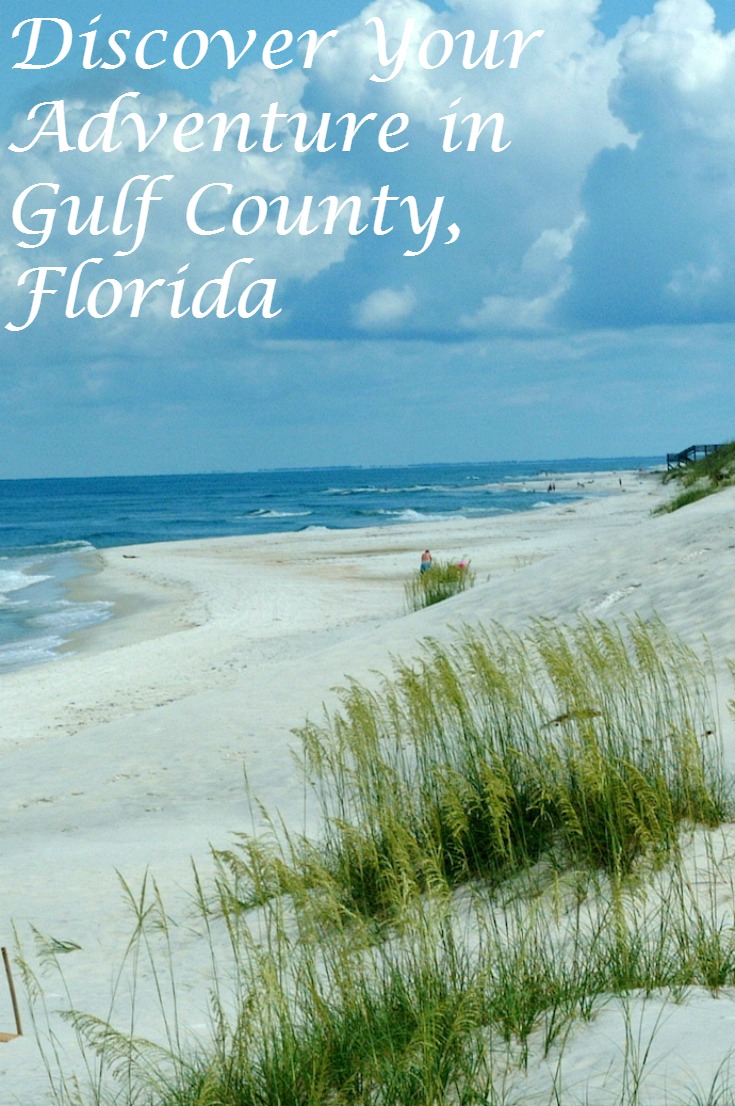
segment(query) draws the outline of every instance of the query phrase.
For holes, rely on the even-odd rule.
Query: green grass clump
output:
[[[678,481],[684,489],[665,504],[656,509],[655,514],[670,513],[693,502],[713,494],[735,483],[735,442],[730,442],[719,447],[711,453],[698,460],[671,470],[664,475],[664,482]]]
[[[621,628],[585,621],[568,630],[540,621],[525,638],[496,629],[490,633],[469,631],[449,647],[430,641],[415,662],[402,664],[377,692],[353,682],[343,693],[341,709],[322,725],[309,724],[300,730],[304,769],[321,803],[324,832],[320,842],[291,841],[288,855],[270,858],[259,851],[256,876],[251,845],[242,894],[245,902],[263,901],[263,887],[289,891],[292,885],[332,886],[348,912],[388,917],[401,902],[438,885],[449,887],[478,878],[494,885],[550,853],[558,864],[585,866],[624,876],[643,855],[665,858],[674,846],[681,822],[716,825],[728,814],[729,800],[712,735],[702,668],[694,654],[670,637],[661,624],[633,621]]]
[[[176,980],[162,970],[178,940],[170,915],[141,899],[142,922],[128,951],[140,974],[153,974],[156,996],[164,1006],[171,995],[174,1009],[164,1010],[165,1045],[117,1030],[104,1020],[73,1012],[68,1019],[93,1058],[91,1092],[64,1076],[55,1101],[64,1106],[351,1106],[515,1106],[524,1101],[522,1071],[557,1045],[562,1051],[572,1020],[593,1018],[606,996],[669,994],[679,1001],[693,985],[716,993],[735,984],[735,941],[731,921],[732,875],[720,908],[713,902],[702,905],[679,857],[657,885],[590,882],[584,895],[568,896],[553,879],[533,897],[500,895],[473,899],[471,921],[448,901],[427,895],[414,903],[403,930],[378,943],[357,917],[317,942],[299,934],[282,901],[271,900],[259,924],[221,903],[231,947],[222,943],[221,923],[202,900],[201,910],[216,969],[209,998],[211,1033],[195,1045],[186,1036],[176,1008]],[[620,1106],[634,1106],[642,1099],[620,1095]],[[641,1077],[635,1054],[630,1056],[631,1076]],[[721,877],[715,860],[704,881]],[[581,1106],[587,1099],[563,1098],[564,1106]]]
[[[475,583],[476,574],[467,562],[447,562],[434,561],[431,568],[424,572],[417,571],[407,582],[404,589],[406,606],[409,611],[416,611],[444,600],[460,593]]]
[[[721,490],[721,486],[712,484],[705,484],[690,488],[679,493],[666,503],[655,509],[654,514],[660,514],[671,513],[685,506],[714,494]]]
[[[396,677],[378,696],[355,684],[344,695],[342,713],[321,730],[311,726],[302,733],[308,773],[320,781],[326,828],[325,855],[356,908],[379,911],[395,899],[396,883],[422,891],[436,878],[454,884],[477,876],[495,883],[552,848],[564,854],[566,861],[624,874],[644,852],[668,854],[682,820],[717,825],[728,807],[717,765],[707,761],[705,734],[712,731],[698,687],[697,661],[658,625],[628,624],[626,631],[585,621],[570,631],[541,622],[525,639],[496,630],[493,634],[469,632],[453,647],[430,643],[420,661],[400,666]]]
[[[323,832],[317,841],[275,832],[270,840],[244,836],[234,849],[216,853],[215,893],[196,883],[193,915],[177,928],[153,884],[128,897],[137,925],[126,954],[134,975],[121,1032],[107,1020],[73,1011],[65,1015],[86,1054],[89,1094],[68,1075],[54,1035],[50,1039],[62,1073],[54,1085],[58,1106],[366,1106],[517,1106],[525,1097],[513,1074],[564,1041],[572,1020],[592,1018],[602,996],[668,992],[679,998],[693,985],[715,992],[735,984],[732,859],[725,844],[707,872],[686,868],[680,827],[716,826],[731,812],[700,661],[659,623],[633,620],[618,626],[584,620],[569,628],[538,620],[527,634],[466,630],[449,645],[428,641],[419,657],[403,664],[375,690],[352,682],[335,713],[300,730],[303,769],[321,805]],[[196,926],[210,959],[208,1036],[187,1037],[175,981]],[[160,1003],[162,1030],[157,1040],[133,1034],[134,1013]],[[47,992],[24,963],[27,991],[43,1007]],[[55,966],[67,944],[55,940],[43,953]],[[719,899],[715,890],[725,871],[729,884]],[[631,1082],[641,1075],[634,1056]]]

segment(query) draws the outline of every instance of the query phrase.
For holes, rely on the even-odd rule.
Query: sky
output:
[[[665,454],[690,445],[734,438],[735,234],[735,8],[729,0],[404,0],[242,3],[161,0],[154,9],[126,0],[57,0],[51,7],[4,0],[0,21],[0,202],[0,479],[321,466]]]

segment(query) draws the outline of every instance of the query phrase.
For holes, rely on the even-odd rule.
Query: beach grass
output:
[[[525,1082],[539,1060],[554,1056],[560,1069],[575,1025],[591,1024],[616,995],[624,1006],[665,995],[680,1003],[693,986],[716,993],[735,982],[735,960],[727,904],[702,903],[684,864],[677,857],[649,883],[624,884],[598,875],[586,883],[584,893],[563,878],[547,876],[533,892],[487,895],[478,888],[454,901],[427,896],[415,901],[400,930],[387,930],[379,942],[358,918],[316,941],[304,937],[287,903],[274,901],[257,920],[226,912],[213,920],[211,898],[201,908],[217,970],[209,1000],[211,1030],[206,1045],[188,1038],[177,1028],[175,963],[167,955],[177,938],[173,921],[146,899],[147,928],[138,926],[128,954],[149,987],[154,1002],[160,1002],[163,1042],[135,1037],[102,1019],[74,1012],[68,1016],[89,1056],[90,1084],[65,1080],[56,1101],[64,1106],[319,1106],[330,1103],[361,1106],[517,1105],[530,1102],[582,1106],[591,1100],[576,1095],[527,1097]],[[614,1106],[637,1106],[647,1060],[631,1043],[621,1062],[624,1091]],[[681,1104],[701,1101],[694,1093]]]
[[[322,725],[310,724],[300,731],[305,772],[317,790],[325,826],[323,840],[290,858],[295,867],[328,873],[345,898],[346,909],[380,915],[396,902],[397,888],[420,894],[437,881],[453,885],[477,877],[494,884],[551,852],[563,866],[585,864],[615,874],[627,874],[641,855],[667,856],[683,821],[715,825],[727,814],[729,799],[717,756],[699,661],[666,633],[662,624],[632,621],[623,628],[583,621],[570,630],[541,621],[524,637],[496,629],[486,632],[468,631],[451,647],[428,641],[421,656],[397,666],[396,674],[377,692],[354,683],[343,692],[341,710]]]
[[[688,488],[674,496],[673,498],[655,509],[654,514],[662,514],[671,513],[690,504],[717,493],[722,487],[711,483],[707,483]]]
[[[452,597],[475,585],[476,574],[467,561],[456,562],[435,560],[428,571],[418,571],[411,576],[404,586],[404,594],[406,607],[409,612],[419,610]]]
[[[692,986],[714,993],[735,984],[735,938],[728,913],[735,888],[727,850],[717,852],[717,827],[732,814],[730,791],[720,761],[717,734],[702,661],[657,623],[634,620],[615,626],[584,620],[569,628],[538,620],[526,635],[465,629],[450,646],[431,641],[374,689],[352,682],[342,692],[339,710],[299,729],[302,768],[321,805],[323,832],[315,841],[273,827],[270,838],[242,837],[233,849],[216,851],[213,886],[195,877],[194,920],[210,960],[207,1038],[187,1038],[179,1011],[180,933],[150,881],[137,894],[125,889],[136,924],[124,959],[136,981],[125,991],[123,1030],[113,1028],[114,1017],[67,1012],[89,1064],[86,1087],[56,1077],[56,1101],[64,1106],[352,1106],[511,1106],[530,1101],[523,1090],[531,1056],[563,1055],[573,1025],[592,1019],[611,994],[628,1001],[665,992],[681,1000]],[[647,1058],[630,1045],[619,1106],[639,1104]],[[135,1011],[159,1006],[162,1026],[158,1039],[135,1034]],[[43,989],[27,957],[21,961],[28,994],[43,1003]],[[43,945],[43,967],[64,974],[59,942]],[[707,878],[691,866],[693,841],[706,856]],[[585,1099],[558,1095],[532,1101],[577,1106]]]
[[[695,461],[671,470],[664,475],[664,483],[675,481],[682,485],[682,490],[669,501],[656,509],[655,514],[670,513],[719,491],[735,483],[735,441],[720,446],[705,456]]]

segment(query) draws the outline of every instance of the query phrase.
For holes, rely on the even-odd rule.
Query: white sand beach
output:
[[[671,494],[651,473],[595,475],[594,491],[607,494],[573,503],[552,500],[544,509],[474,521],[182,542],[105,550],[99,575],[78,585],[117,602],[116,617],[79,637],[60,660],[2,676],[0,683],[0,775],[1,787],[0,944],[14,949],[13,925],[30,951],[33,927],[59,941],[81,946],[63,958],[73,1002],[80,1010],[106,1014],[115,971],[132,924],[116,872],[137,888],[147,871],[157,880],[173,917],[186,914],[192,859],[206,874],[210,845],[226,847],[234,832],[258,829],[243,781],[265,808],[295,830],[315,831],[314,816],[292,755],[294,726],[319,715],[348,676],[369,682],[390,671],[392,657],[410,657],[427,635],[446,641],[459,625],[491,622],[519,630],[537,615],[571,621],[580,614],[602,619],[657,615],[690,645],[713,656],[726,765],[735,772],[735,734],[727,706],[734,692],[726,659],[735,657],[735,488],[668,515],[652,516],[652,509]],[[646,1104],[673,1103],[684,1088],[707,1090],[735,1048],[735,995],[695,993],[678,1005],[659,997],[634,1009],[642,1038],[657,1025]],[[625,1032],[621,1010],[613,1002],[591,1023],[574,1028],[566,1043],[568,1102],[611,1103]],[[406,614],[402,586],[427,545],[438,558],[470,558],[478,580],[468,592],[424,611]],[[40,1106],[49,1099],[46,1075],[28,1023],[25,995],[20,995],[27,1035],[0,1045],[0,1106]],[[206,1021],[206,975],[192,936],[188,949],[193,967],[181,1013],[194,1027]],[[529,1064],[527,1101],[549,1101],[550,1060]],[[13,1020],[4,980],[0,976],[0,1032],[12,1032]],[[67,1002],[58,983],[49,979],[45,997],[52,1012]],[[77,1063],[71,1032],[57,1026],[70,1068]]]

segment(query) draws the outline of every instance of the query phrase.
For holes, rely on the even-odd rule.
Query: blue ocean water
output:
[[[253,535],[315,528],[338,529],[460,518],[473,518],[541,508],[551,502],[543,484],[555,480],[554,500],[596,495],[594,473],[648,468],[661,464],[661,458],[626,457],[610,459],[577,459],[369,468],[334,468],[247,473],[26,480],[0,480],[0,672],[54,658],[73,632],[112,616],[113,604],[102,597],[97,603],[72,602],[67,587],[74,578],[94,570],[98,561],[97,550],[112,546],[240,534]]]

